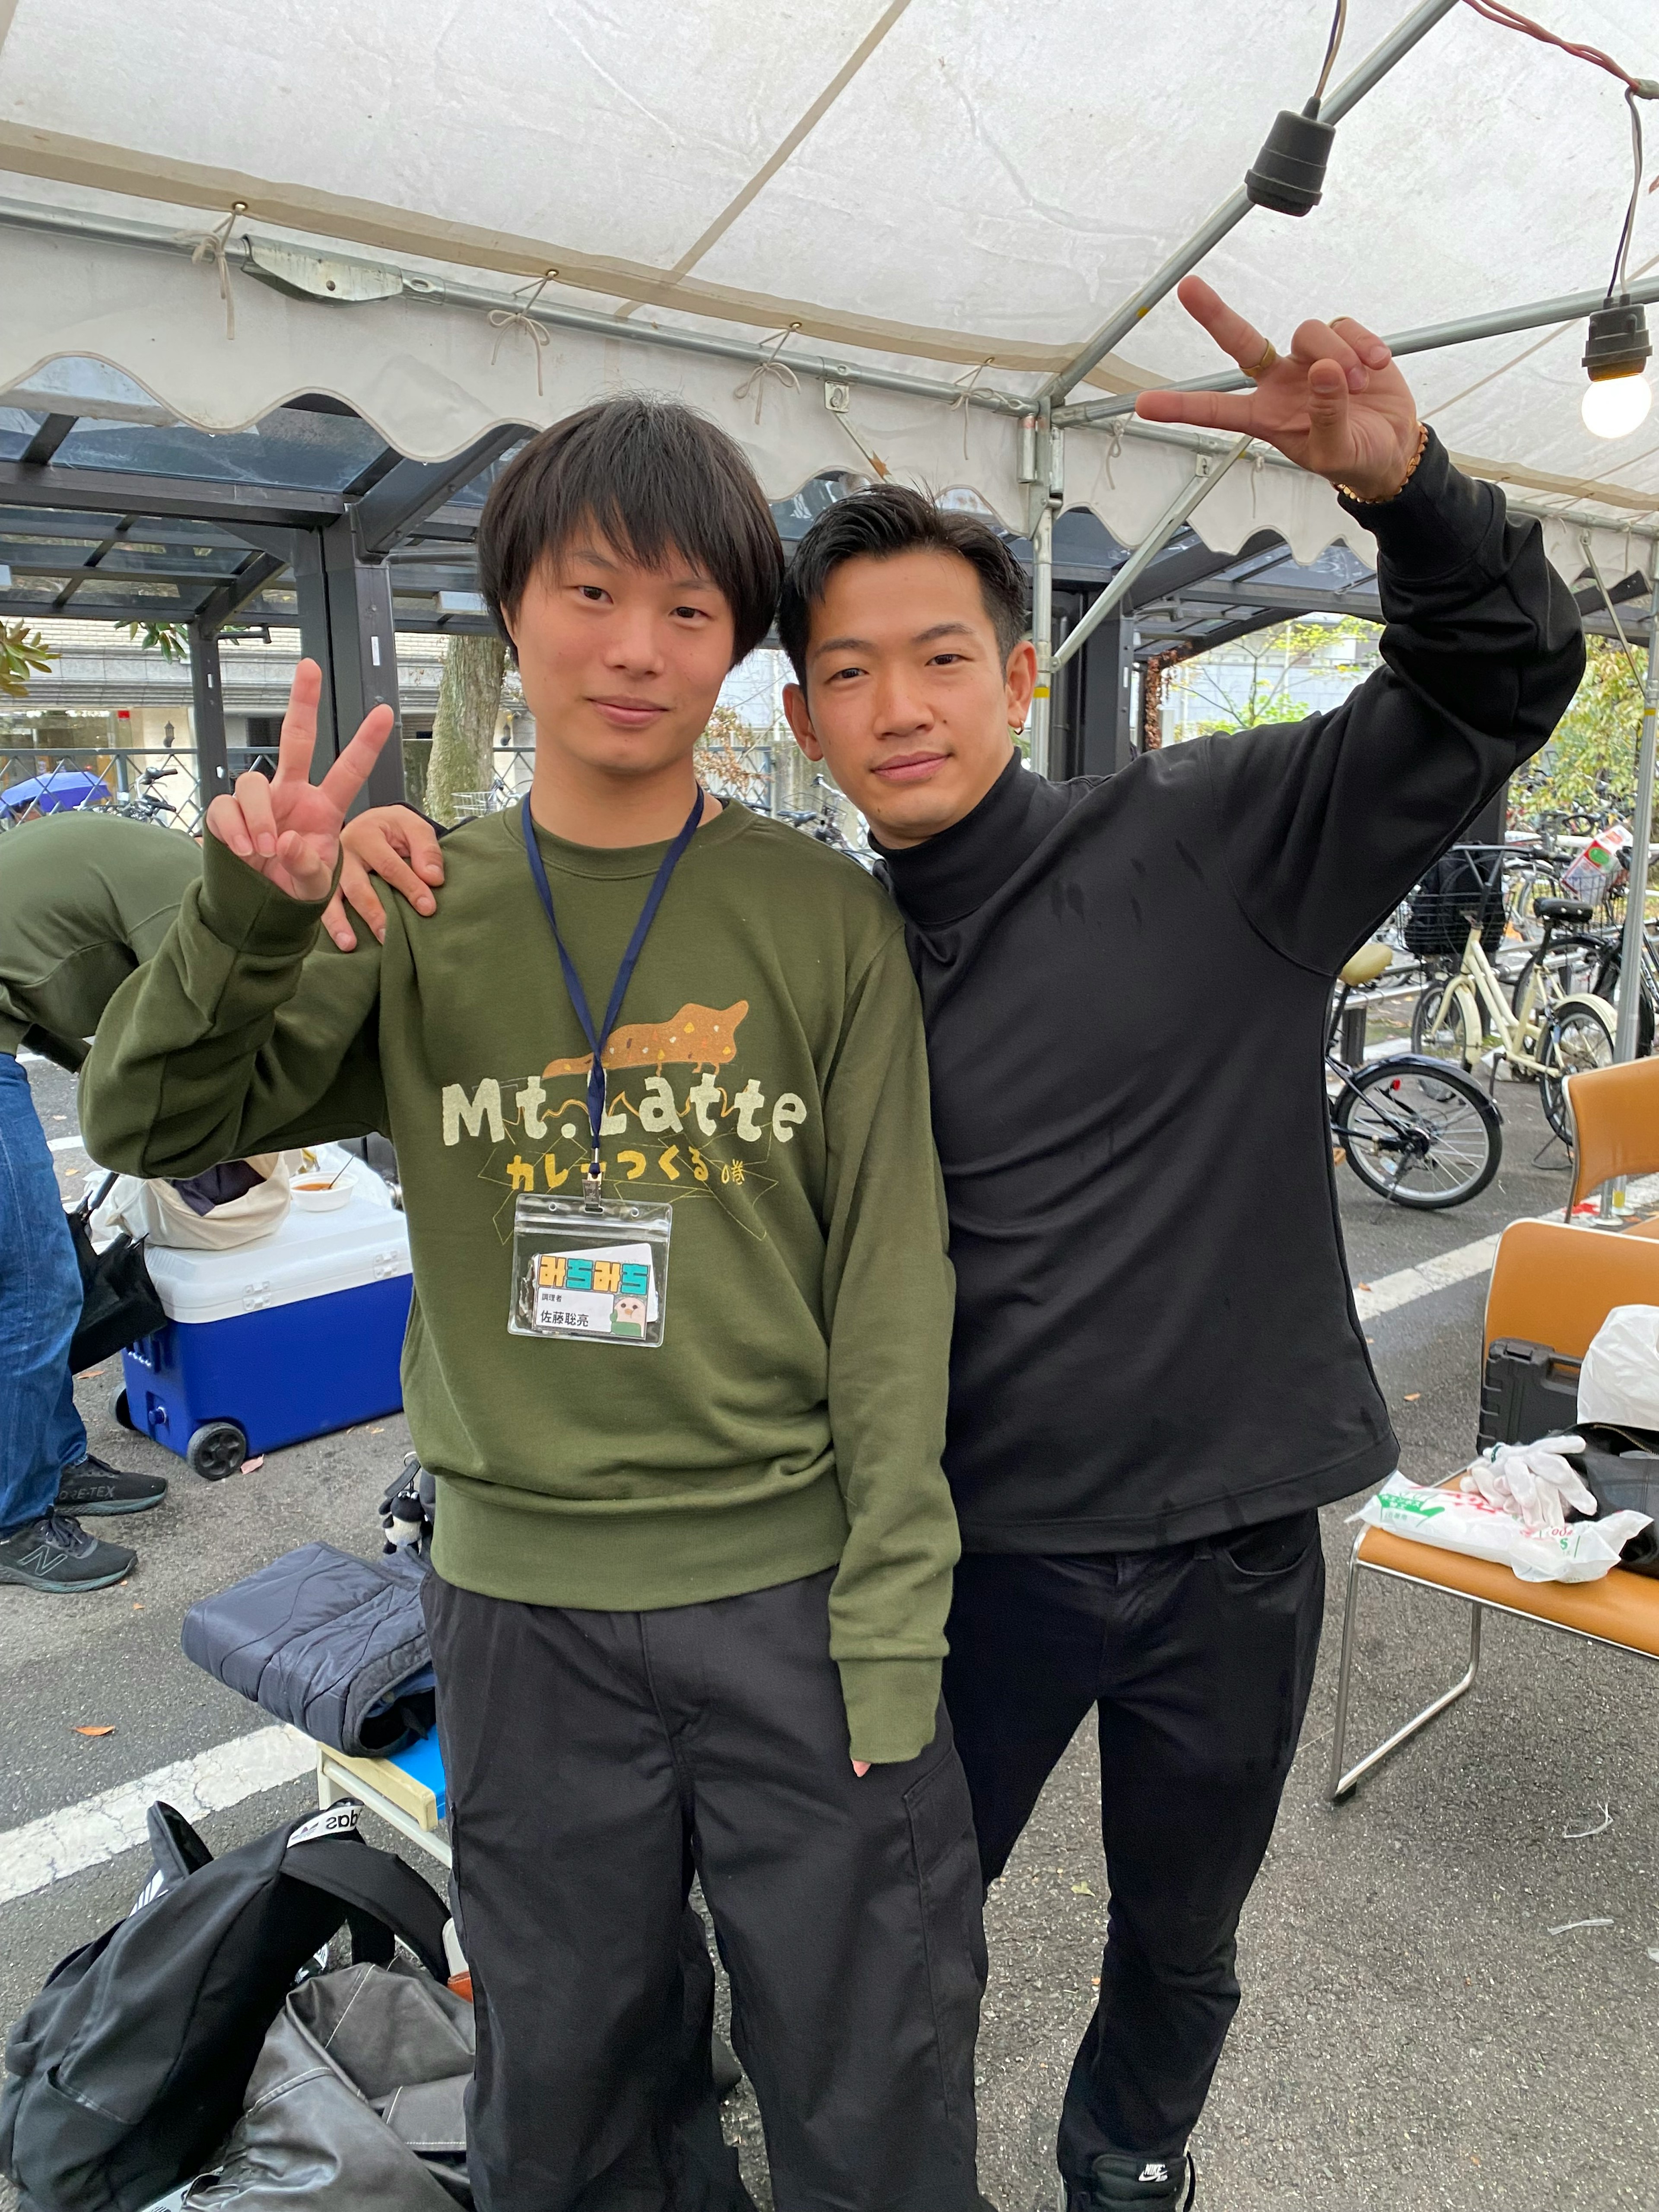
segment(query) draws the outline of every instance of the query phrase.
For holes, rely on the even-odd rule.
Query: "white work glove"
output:
[[[1592,1517],[1599,1509],[1593,1495],[1563,1454],[1584,1450],[1583,1440],[1577,1436],[1552,1436],[1528,1444],[1497,1444],[1474,1462],[1462,1476],[1460,1487],[1476,1493],[1532,1529],[1565,1525],[1570,1507]]]

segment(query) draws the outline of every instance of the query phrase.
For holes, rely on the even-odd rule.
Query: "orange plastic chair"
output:
[[[1659,1581],[1615,1569],[1600,1581],[1586,1584],[1523,1583],[1510,1569],[1364,1527],[1353,1547],[1348,1569],[1328,1788],[1334,1804],[1349,1797],[1359,1781],[1470,1690],[1479,1677],[1482,1619],[1489,1611],[1505,1613],[1650,1659],[1659,1659]],[[1525,1221],[1510,1224],[1500,1239],[1487,1299],[1484,1331],[1486,1348],[1502,1337],[1547,1344],[1563,1357],[1581,1358],[1611,1308],[1626,1304],[1659,1304],[1659,1242],[1560,1224]],[[1376,1575],[1455,1598],[1470,1608],[1469,1662],[1462,1679],[1350,1768],[1344,1765],[1355,1655],[1358,1595],[1363,1574]],[[1571,1079],[1572,1085],[1659,1066],[1651,1060]],[[1602,1170],[1603,1176],[1659,1166],[1659,1145],[1641,1165],[1621,1164]]]
[[[1566,1091],[1575,1134],[1575,1176],[1566,1212],[1612,1178],[1659,1171],[1659,1058],[1648,1058],[1575,1074],[1567,1079]]]

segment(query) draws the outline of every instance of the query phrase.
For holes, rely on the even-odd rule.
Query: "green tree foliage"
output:
[[[48,672],[55,656],[42,635],[21,620],[10,625],[0,621],[0,696],[21,698],[27,695],[33,675]]]
[[[1211,653],[1197,655],[1169,673],[1166,695],[1178,700],[1177,720],[1190,735],[1236,732],[1263,723],[1300,720],[1312,710],[1296,692],[1296,680],[1315,668],[1361,681],[1375,665],[1378,626],[1352,617],[1334,623],[1294,619],[1231,641]]]
[[[1553,813],[1583,817],[1590,829],[1627,816],[1635,799],[1638,752],[1643,710],[1644,653],[1635,653],[1635,668],[1618,641],[1592,635],[1586,639],[1587,666],[1578,690],[1551,741],[1515,778],[1511,803],[1524,819]]]
[[[136,622],[118,625],[118,629],[137,640],[143,650],[157,652],[166,663],[181,662],[188,659],[189,647],[185,625],[178,622]]]

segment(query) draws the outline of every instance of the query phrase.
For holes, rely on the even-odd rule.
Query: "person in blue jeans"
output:
[[[96,1539],[81,1526],[81,1517],[138,1513],[161,1504],[168,1487],[162,1478],[116,1468],[91,1454],[75,1401],[68,1356],[82,1305],[79,1269],[52,1157],[19,1054],[27,1050],[76,1071],[107,1001],[133,969],[153,955],[170,927],[185,889],[200,876],[200,848],[187,835],[106,814],[63,813],[9,830],[0,841],[0,1581],[59,1595],[100,1589],[124,1579],[137,1562],[131,1547]],[[344,842],[373,837],[377,819],[397,810],[371,810],[347,828]],[[326,918],[332,933],[349,932],[337,902]],[[370,896],[362,908],[371,924],[380,909]],[[355,903],[367,894],[347,884]]]
[[[92,1458],[75,1401],[67,1355],[82,1308],[81,1279],[50,1150],[33,1104],[27,1073],[14,1054],[0,1053],[0,1579],[60,1592],[102,1588],[125,1577],[137,1556],[129,1547],[95,1540],[72,1515],[137,1511],[161,1503],[167,1486],[161,1478],[125,1474]]]

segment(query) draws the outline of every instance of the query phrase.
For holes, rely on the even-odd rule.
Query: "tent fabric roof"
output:
[[[109,363],[137,380],[164,416],[216,432],[244,428],[301,392],[335,395],[407,455],[447,458],[495,422],[547,422],[605,390],[643,384],[680,392],[734,428],[775,498],[824,469],[883,465],[937,489],[968,487],[1013,528],[1024,526],[1017,409],[1237,186],[1276,111],[1308,97],[1329,27],[1328,1],[1103,0],[780,0],[765,9],[729,0],[568,0],[556,10],[500,1],[204,3],[186,11],[157,0],[0,0],[0,216],[29,203],[73,229],[0,225],[0,405],[25,404],[61,356]],[[1604,285],[1630,181],[1626,115],[1613,78],[1454,7],[1340,125],[1323,204],[1300,223],[1255,209],[1206,258],[1203,272],[1282,344],[1300,313],[1350,312],[1389,331]],[[1519,486],[1528,504],[1594,513],[1607,525],[1602,560],[1625,574],[1618,546],[1659,525],[1659,428],[1609,446],[1580,425],[1582,323],[1432,353],[1408,366],[1424,410],[1454,450]],[[1206,544],[1229,550],[1271,526],[1304,562],[1339,538],[1368,558],[1373,547],[1321,485],[1267,459],[1236,469],[1192,517]],[[1066,495],[1133,544],[1194,466],[1192,438],[1068,431]],[[1153,309],[1091,380],[1106,392],[1203,374],[1220,364],[1171,300]],[[1650,0],[1551,0],[1551,26],[1659,76],[1659,15]],[[342,256],[339,282],[389,294],[353,304],[272,290],[242,266],[246,239]],[[1336,82],[1410,14],[1406,0],[1352,0]],[[662,347],[668,331],[780,345],[778,369]],[[857,383],[832,407],[825,362],[932,380],[933,394]],[[176,240],[210,235],[244,201],[227,232],[234,338],[212,253],[192,262]],[[583,318],[535,339],[511,296],[544,284],[537,305]],[[1631,269],[1659,265],[1659,200],[1644,198]],[[1575,530],[1554,532],[1552,550],[1571,574],[1583,566]]]

